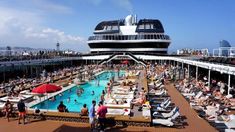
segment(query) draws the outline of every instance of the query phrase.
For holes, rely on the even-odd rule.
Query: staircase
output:
[[[122,52],[118,53],[115,53],[110,56],[107,58],[99,62],[98,64],[101,65],[110,61],[117,56],[126,56],[130,58],[136,62],[141,64],[145,66],[147,65],[147,63],[141,59],[138,58],[133,55],[133,54],[129,52],[125,52],[121,53]]]
[[[117,54],[118,53],[115,53],[113,54],[107,58],[99,62],[98,64],[101,65],[107,62],[108,62],[114,58]]]
[[[143,60],[134,56],[132,53],[128,52],[126,54],[130,56],[130,58],[137,62],[138,63],[140,63],[145,66],[148,64]]]

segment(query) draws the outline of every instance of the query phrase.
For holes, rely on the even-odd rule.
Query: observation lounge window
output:
[[[151,29],[151,28],[150,24],[146,24],[145,27],[145,29]]]
[[[145,29],[145,25],[139,25],[139,29]]]
[[[164,35],[163,35],[165,40],[166,40],[166,36]]]
[[[160,39],[160,35],[157,35],[157,39]]]
[[[140,39],[144,39],[144,35],[142,35],[141,34]]]
[[[121,40],[122,39],[121,36],[118,36],[118,40]]]
[[[118,30],[118,26],[112,26],[112,30]]]
[[[112,30],[112,26],[108,26],[107,25],[106,30]]]
[[[144,38],[145,39],[147,39],[147,35],[145,33]]]
[[[151,35],[148,34],[147,37],[147,39],[151,39]]]
[[[124,40],[124,36],[122,34],[121,39],[122,40]]]
[[[153,35],[155,40],[156,38],[157,40],[157,35],[156,34]]]

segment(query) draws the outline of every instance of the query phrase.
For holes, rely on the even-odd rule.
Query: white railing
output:
[[[213,57],[235,57],[235,47],[221,47],[217,49],[213,49]]]

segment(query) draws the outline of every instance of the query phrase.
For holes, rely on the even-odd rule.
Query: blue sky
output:
[[[68,48],[79,51],[90,51],[86,43],[88,36],[92,35],[95,26],[100,22],[104,20],[122,19],[123,18],[130,14],[137,14],[138,18],[152,18],[159,19],[162,23],[165,29],[166,34],[170,36],[172,40],[170,47],[170,51],[171,51],[181,48],[210,48],[208,49],[218,48],[220,40],[224,39],[229,41],[232,46],[235,46],[235,1],[233,0],[151,0],[23,0],[11,0],[3,1],[0,1],[0,47],[8,45],[13,46],[21,46],[37,48],[55,48],[55,44],[57,41],[61,42],[61,48],[64,49],[69,49]]]

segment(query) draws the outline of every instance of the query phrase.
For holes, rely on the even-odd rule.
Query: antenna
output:
[[[56,50],[59,51],[60,51],[60,44],[57,40],[56,46]]]

